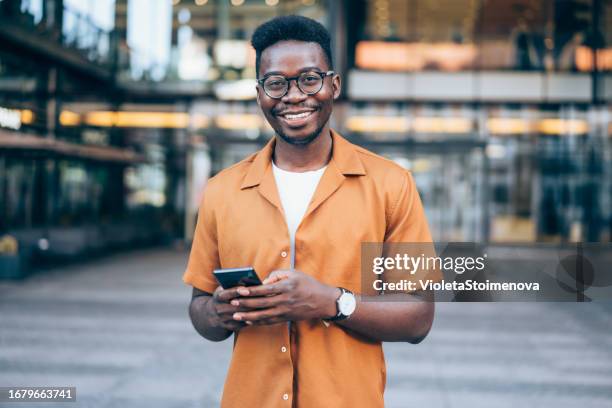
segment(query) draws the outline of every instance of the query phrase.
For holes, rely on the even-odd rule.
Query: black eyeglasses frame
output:
[[[267,75],[260,79],[257,79],[257,83],[261,86],[267,96],[273,99],[280,99],[284,97],[289,91],[291,85],[291,81],[295,81],[298,88],[302,93],[311,96],[316,94],[321,91],[323,87],[325,78],[328,76],[333,76],[336,72],[332,70],[325,72],[313,70],[309,70],[301,73],[297,76],[291,77],[286,77],[277,74],[273,74]],[[273,96],[269,95],[265,88],[264,83],[268,78],[274,76],[283,77],[287,83],[286,91],[280,96]],[[298,79],[303,75],[309,73],[315,73],[321,76],[321,87],[315,92],[306,92],[301,89]]]

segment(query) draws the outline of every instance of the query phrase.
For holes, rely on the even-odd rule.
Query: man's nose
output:
[[[308,96],[302,92],[299,88],[297,83],[297,78],[288,82],[288,90],[284,97],[282,98],[283,102],[289,102],[293,103],[298,102],[305,100]]]

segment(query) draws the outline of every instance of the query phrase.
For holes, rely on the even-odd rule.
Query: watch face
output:
[[[347,316],[351,315],[354,311],[356,307],[356,300],[354,295],[350,293],[343,293],[338,300],[338,306],[339,310],[343,315]]]

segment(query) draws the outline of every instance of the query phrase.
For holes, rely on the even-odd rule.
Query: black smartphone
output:
[[[212,272],[222,287],[226,289],[237,286],[254,286],[262,284],[253,267],[245,267],[239,268],[216,269]]]

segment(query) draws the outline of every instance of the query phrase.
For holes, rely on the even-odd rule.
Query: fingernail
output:
[[[241,320],[242,318],[242,316],[238,313],[234,313],[233,316],[234,319],[237,320]]]
[[[249,293],[248,289],[244,288],[239,288],[237,291],[239,294],[245,296],[249,294]]]
[[[233,306],[237,306],[239,305],[239,301],[237,300],[232,300],[231,303]]]
[[[253,322],[249,321],[244,322],[247,323],[245,324],[250,326],[253,325]]]

